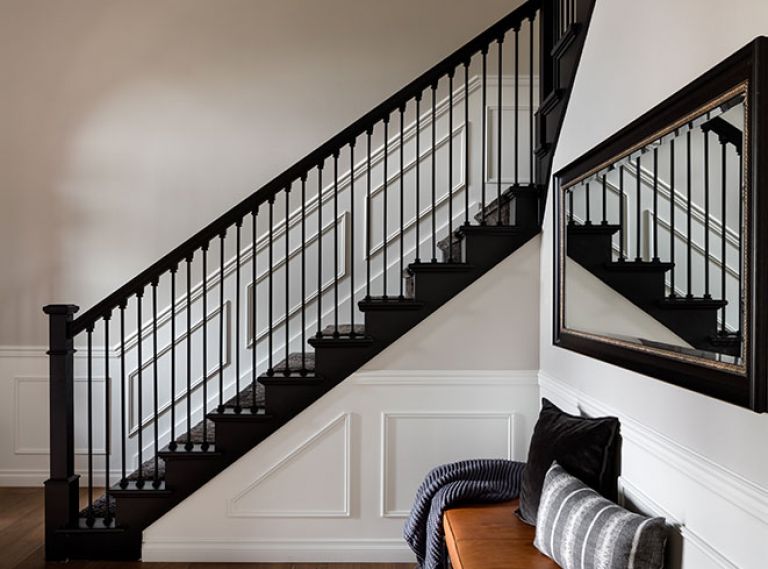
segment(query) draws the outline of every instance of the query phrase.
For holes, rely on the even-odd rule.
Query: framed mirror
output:
[[[766,153],[758,142],[765,131],[765,66],[758,65],[766,52],[766,40],[760,37],[555,175],[555,237],[554,344],[761,412],[768,407],[765,352],[766,307],[757,291],[768,291],[765,271],[758,262],[765,239],[767,207],[759,190],[768,191],[765,181]]]

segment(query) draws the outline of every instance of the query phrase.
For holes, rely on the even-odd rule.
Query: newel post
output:
[[[63,545],[65,541],[55,535],[57,529],[76,526],[78,522],[79,498],[79,475],[75,475],[74,404],[74,341],[68,329],[79,307],[72,305],[47,305],[43,310],[49,317],[49,391],[50,413],[50,477],[45,483],[45,506],[46,560],[62,560],[67,558],[67,553]]]

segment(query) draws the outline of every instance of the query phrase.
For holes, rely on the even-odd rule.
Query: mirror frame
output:
[[[554,345],[758,412],[768,411],[768,39],[759,37],[604,141],[556,173],[553,178],[554,234],[553,340]],[[564,190],[572,181],[608,165],[628,150],[652,139],[672,125],[746,83],[746,103],[747,114],[744,159],[744,231],[745,343],[743,365],[738,367],[694,357],[681,358],[671,351],[648,348],[611,338],[569,329],[564,325],[565,307],[564,303],[565,219]],[[759,291],[764,291],[765,301],[761,300]]]

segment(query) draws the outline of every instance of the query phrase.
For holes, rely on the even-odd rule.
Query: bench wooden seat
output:
[[[515,513],[518,507],[518,500],[493,504],[471,505],[449,509],[444,514],[444,530],[451,563],[454,569],[560,569],[556,563],[539,552],[533,545],[535,529],[519,520]]]

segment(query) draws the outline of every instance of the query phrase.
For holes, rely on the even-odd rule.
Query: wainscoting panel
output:
[[[423,478],[423,474],[436,464],[476,458],[502,458],[511,460],[514,455],[514,413],[453,413],[423,412],[419,413],[383,413],[382,418],[382,516],[405,518],[409,512],[416,489]]]
[[[341,384],[144,532],[143,560],[150,561],[313,562],[408,562],[414,559],[401,537],[403,524],[419,483],[430,469],[440,464],[470,458],[509,458],[523,461],[527,448],[518,441],[529,439],[538,406],[537,372],[516,370],[480,371],[399,370],[359,372]]]

